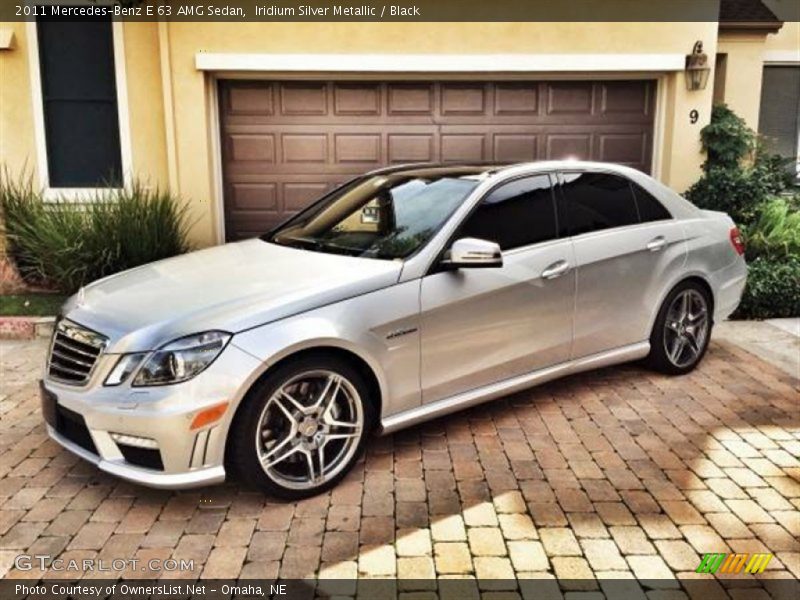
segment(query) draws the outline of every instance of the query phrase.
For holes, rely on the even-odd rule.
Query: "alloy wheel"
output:
[[[355,386],[346,378],[330,370],[314,370],[301,373],[284,382],[270,397],[261,413],[256,431],[256,447],[258,459],[266,475],[280,485],[291,489],[306,490],[321,486],[336,476],[348,463],[356,451],[364,429],[364,415],[362,401]]]
[[[708,305],[704,296],[698,291],[694,289],[685,289],[674,298],[667,312],[664,328],[664,347],[668,359],[675,367],[682,368],[686,367],[697,361],[705,346],[709,329]]]

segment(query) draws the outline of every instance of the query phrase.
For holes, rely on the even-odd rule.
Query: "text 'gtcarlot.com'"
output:
[[[109,572],[130,570],[135,571],[194,571],[194,560],[180,559],[152,559],[144,561],[135,558],[125,559],[72,559],[66,560],[58,558],[53,558],[49,555],[18,555],[15,560],[15,567],[21,571],[28,571],[34,569],[54,571],[69,571],[84,572],[88,571]]]

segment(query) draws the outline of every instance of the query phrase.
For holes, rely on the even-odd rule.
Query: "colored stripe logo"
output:
[[[704,555],[695,573],[722,574],[739,574],[743,569],[745,573],[754,574],[762,573],[766,568],[773,555],[769,553],[736,553],[732,554],[720,553],[710,553]]]

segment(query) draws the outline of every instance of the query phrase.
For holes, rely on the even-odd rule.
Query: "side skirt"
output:
[[[388,434],[454,412],[567,375],[639,359],[648,355],[650,348],[649,340],[563,363],[497,382],[408,410],[382,418],[381,435]]]

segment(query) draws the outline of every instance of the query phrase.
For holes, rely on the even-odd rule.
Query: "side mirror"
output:
[[[463,268],[492,268],[501,267],[503,263],[501,248],[497,243],[475,238],[463,238],[455,241],[447,252],[441,264],[446,267],[454,269]]]

